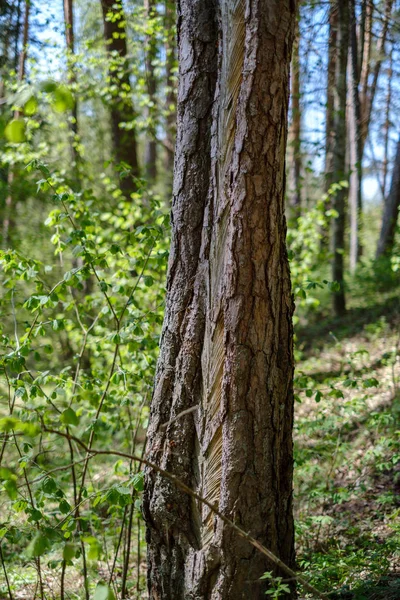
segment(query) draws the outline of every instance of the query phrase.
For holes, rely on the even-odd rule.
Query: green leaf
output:
[[[49,477],[46,477],[43,482],[42,484],[42,488],[44,492],[48,494],[52,494],[57,491],[57,485],[53,478]]]
[[[4,132],[6,137],[9,142],[14,143],[21,143],[26,140],[25,129],[25,122],[20,119],[15,119],[7,124]]]
[[[142,471],[134,475],[132,482],[132,483],[136,491],[141,492],[144,490],[144,472]]]
[[[379,385],[379,381],[375,378],[372,377],[363,381],[363,387],[365,388],[378,387]]]
[[[114,593],[110,587],[103,583],[98,583],[96,587],[95,593],[93,599],[94,600],[115,600],[115,596]]]
[[[66,425],[71,425],[75,426],[79,424],[79,419],[74,410],[70,407],[66,409],[65,409],[61,415],[60,418],[61,422]]]
[[[59,509],[62,514],[67,514],[70,512],[71,508],[70,504],[64,499],[60,501],[59,505]]]
[[[4,483],[4,487],[8,495],[11,500],[15,500],[17,498],[18,494],[16,483],[14,480],[8,480]]]
[[[35,558],[40,556],[44,554],[48,547],[48,542],[47,538],[43,535],[44,534],[40,532],[36,534],[36,535],[30,543],[27,549],[26,553],[29,558]]]
[[[37,112],[38,104],[37,99],[33,96],[28,99],[24,106],[24,114],[28,116],[32,116],[33,115]]]
[[[70,561],[74,558],[76,553],[76,549],[74,545],[69,543],[66,543],[63,550],[63,556],[64,560],[69,561]]]
[[[42,87],[41,85],[43,91],[48,93],[52,93],[53,92],[57,89],[57,85],[54,81],[48,80],[44,82],[43,81]]]
[[[70,91],[64,86],[59,86],[54,90],[53,97],[54,98],[52,103],[54,108],[57,112],[64,112],[70,110],[74,107],[74,100],[72,95]]]

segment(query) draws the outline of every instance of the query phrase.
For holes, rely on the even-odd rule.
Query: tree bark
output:
[[[10,165],[7,177],[7,196],[5,202],[5,210],[3,222],[3,241],[3,247],[6,248],[9,242],[10,232],[14,225],[12,217],[13,193],[13,187],[15,175],[14,167]],[[29,0],[25,0],[25,11],[23,29],[22,46],[18,63],[18,82],[22,82],[25,77],[27,50],[29,35],[29,24],[31,4]],[[19,119],[21,115],[21,111],[17,110],[14,113],[14,119]]]
[[[179,73],[178,122],[172,215],[173,233],[168,277],[166,309],[148,433],[148,456],[219,507],[221,511],[275,552],[288,565],[294,564],[292,494],[293,351],[292,346],[292,302],[285,239],[284,194],[287,127],[288,78],[295,17],[295,4],[289,0],[251,0],[247,5],[241,0],[181,0],[178,6]],[[147,526],[149,592],[151,600],[264,599],[267,585],[258,578],[273,566],[210,512],[153,472],[146,471],[144,510]],[[161,426],[192,406],[197,408],[165,426]]]
[[[386,99],[385,114],[384,129],[385,133],[384,140],[384,150],[383,165],[382,184],[383,198],[387,198],[386,192],[387,188],[388,170],[388,166],[389,162],[388,158],[389,152],[389,144],[391,124],[391,116],[390,114],[392,106],[392,96],[393,74],[393,44],[389,56],[389,64],[387,72],[387,88]]]
[[[111,128],[114,158],[117,164],[129,170],[127,176],[121,177],[120,186],[123,193],[128,198],[137,190],[136,179],[139,175],[139,168],[135,127],[129,130],[122,129],[120,124],[127,123],[132,124],[135,120],[135,114],[132,103],[130,82],[126,64],[127,52],[126,29],[124,25],[124,16],[121,0],[101,0],[104,29],[104,36],[110,63],[109,73],[111,86],[115,86],[111,108]]]
[[[355,0],[350,0],[350,34],[349,75],[350,89],[349,91],[348,132],[350,168],[349,189],[350,225],[350,251],[349,255],[350,271],[354,274],[362,251],[360,237],[362,214],[362,147],[361,114],[359,87],[358,51],[357,28]]]
[[[375,96],[382,63],[383,63],[385,56],[385,47],[394,0],[385,0],[385,5],[382,28],[377,44],[376,52],[377,56],[373,71],[372,83],[367,93],[363,93],[363,100],[361,104],[361,121],[362,131],[361,140],[363,153],[368,134],[372,111],[373,104]]]
[[[157,176],[157,154],[156,131],[156,101],[157,81],[155,75],[154,64],[157,54],[157,47],[154,35],[148,35],[146,41],[146,72],[148,99],[149,100],[148,115],[149,122],[148,129],[148,138],[146,142],[145,161],[146,179],[153,184]],[[156,12],[155,0],[144,0],[144,6],[148,20],[154,19]]]
[[[336,77],[337,47],[337,21],[338,13],[336,4],[331,2],[329,10],[329,25],[328,54],[326,100],[325,139],[325,156],[324,179],[324,188],[325,194],[329,193],[333,182],[334,164],[334,143],[335,139],[334,132],[334,94]],[[329,225],[321,227],[321,250],[325,250],[329,248],[330,235],[329,234]],[[331,203],[326,205],[326,210],[331,209]]]
[[[400,204],[400,137],[397,146],[396,157],[394,162],[392,180],[389,195],[385,202],[380,235],[377,248],[376,257],[378,259],[384,256],[391,256],[394,244]]]
[[[69,54],[68,59],[68,82],[73,85],[76,81],[75,70],[75,65],[71,60],[75,53],[74,21],[73,6],[73,0],[64,0],[64,10],[65,32],[66,43]],[[78,123],[78,107],[76,98],[76,94],[74,94],[74,104],[72,108],[72,118],[70,123],[70,127],[72,138],[70,145],[70,149],[72,160],[72,164],[74,171],[75,186],[79,187],[80,176],[79,167],[80,157],[77,150],[78,136],[78,132],[79,128]]]
[[[349,0],[337,0],[338,24],[336,40],[336,49],[337,55],[335,75],[333,130],[333,167],[332,182],[338,184],[346,179],[346,127],[347,69],[349,38]],[[332,223],[332,279],[341,287],[333,292],[333,310],[336,317],[344,314],[346,310],[344,282],[344,250],[346,189],[342,187],[335,192],[333,199],[333,207],[337,214]]]

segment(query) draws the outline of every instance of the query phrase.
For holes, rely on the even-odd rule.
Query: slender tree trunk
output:
[[[14,59],[14,67],[17,71],[19,67],[20,56],[21,56],[18,50],[18,47],[20,39],[21,20],[22,12],[22,0],[18,0],[17,5],[17,15],[15,32]]]
[[[338,20],[336,43],[337,58],[336,62],[334,96],[333,139],[333,169],[332,182],[338,184],[346,179],[346,129],[347,65],[349,41],[349,0],[337,0]],[[336,316],[344,315],[346,309],[344,283],[344,254],[346,190],[342,188],[336,191],[333,201],[333,207],[337,214],[332,223],[332,279],[339,284],[340,288],[333,292],[333,309]]]
[[[328,51],[327,85],[326,90],[326,109],[325,132],[325,154],[324,185],[325,193],[328,194],[333,183],[334,169],[334,144],[335,140],[334,131],[334,112],[335,108],[334,95],[336,77],[337,47],[337,41],[338,13],[336,4],[331,1],[329,12],[329,28]],[[329,246],[329,226],[324,226],[321,231],[321,250],[326,250]],[[330,202],[326,207],[327,210],[332,207]]]
[[[368,134],[372,111],[373,104],[376,92],[377,86],[382,64],[385,58],[385,48],[387,36],[394,0],[385,0],[385,4],[382,28],[377,44],[376,52],[377,58],[374,66],[373,73],[372,82],[368,92],[363,94],[363,101],[361,105],[361,125],[362,129],[361,138],[361,143],[362,155],[364,150],[365,144]]]
[[[380,235],[376,255],[377,259],[383,256],[391,256],[394,244],[396,230],[400,205],[400,138],[399,138],[393,170],[390,192],[385,202]]]
[[[393,55],[393,45],[389,54],[389,66],[387,72],[387,92],[386,97],[385,118],[384,127],[385,131],[384,146],[383,171],[382,180],[383,198],[386,199],[387,195],[388,164],[389,162],[388,158],[389,150],[389,142],[391,125],[390,116],[390,112],[392,103],[392,99]]]
[[[361,121],[359,86],[358,56],[357,27],[356,19],[355,0],[350,0],[350,41],[351,39],[349,58],[349,80],[350,84],[349,95],[349,103],[348,120],[349,126],[348,133],[350,168],[349,191],[350,223],[350,252],[349,254],[350,270],[353,274],[362,253],[360,238],[362,215],[362,154]]]
[[[5,202],[5,213],[3,223],[3,247],[6,248],[9,242],[9,234],[13,224],[12,219],[13,188],[15,173],[13,166],[10,166],[8,171],[7,182],[8,193]],[[25,0],[25,12],[23,30],[22,46],[19,58],[18,71],[18,81],[22,82],[25,77],[27,50],[29,35],[29,21],[31,4],[29,0]],[[14,113],[14,119],[19,119],[21,115],[20,111],[16,110]]]
[[[301,177],[302,166],[301,149],[301,114],[300,99],[301,95],[300,80],[300,31],[299,22],[300,16],[299,3],[295,27],[295,35],[293,47],[292,64],[291,78],[292,86],[291,92],[292,112],[291,126],[289,132],[290,151],[289,156],[289,203],[291,216],[298,218],[301,214],[301,190],[302,186]]]
[[[123,10],[121,0],[101,0],[105,40],[110,62],[110,84],[116,88],[111,106],[111,128],[114,158],[118,166],[122,166],[122,170],[128,169],[129,173],[121,178],[120,186],[127,199],[136,191],[137,187],[135,179],[139,176],[139,169],[135,128],[127,130],[122,129],[121,124],[126,123],[132,124],[135,120],[135,114],[132,103],[130,83],[126,62],[127,56],[127,44]]]
[[[176,105],[177,101],[175,76],[176,56],[175,23],[175,17],[176,9],[175,0],[165,0],[165,17],[166,45],[165,49],[166,53],[166,81],[167,85],[166,104],[167,108],[166,127],[166,148],[167,152],[166,169],[168,174],[173,172],[174,162],[174,150],[176,134]]]
[[[173,236],[169,267],[166,310],[148,434],[148,456],[219,507],[221,511],[293,566],[294,559],[292,504],[292,437],[293,401],[292,303],[285,240],[284,194],[289,66],[295,19],[295,3],[284,0],[183,0],[178,4],[179,75],[178,123],[172,216]],[[147,526],[149,591],[151,600],[264,599],[267,585],[259,579],[264,572],[275,568],[205,507],[197,504],[155,473],[147,471],[144,504]],[[197,410],[162,426],[191,406]]]
[[[149,124],[148,129],[148,138],[146,142],[145,159],[146,179],[153,184],[157,175],[157,154],[156,131],[156,100],[157,82],[154,67],[154,61],[157,55],[157,47],[154,35],[148,35],[146,42],[146,69],[147,89],[149,102],[148,113]],[[156,16],[156,5],[155,0],[144,0],[144,6],[147,17],[150,21]]]
[[[68,52],[68,82],[73,85],[76,81],[75,70],[75,66],[73,62],[75,51],[74,23],[73,4],[73,0],[64,0],[64,10],[65,32],[66,43]],[[72,108],[70,126],[72,137],[70,148],[74,172],[75,185],[78,186],[80,178],[79,167],[80,158],[77,149],[79,127],[78,124],[78,107],[76,97],[74,93],[74,104]]]
[[[365,106],[368,94],[368,84],[370,72],[371,60],[372,34],[373,10],[374,8],[372,0],[363,0],[362,31],[360,46],[361,53],[360,54],[360,76],[359,80],[360,88],[360,105]]]

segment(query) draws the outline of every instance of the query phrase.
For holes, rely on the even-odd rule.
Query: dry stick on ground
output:
[[[106,456],[117,456],[138,462],[154,470],[173,483],[177,487],[212,510],[223,522],[237,532],[239,536],[245,539],[254,547],[290,577],[299,582],[306,590],[322,600],[328,600],[328,596],[320,591],[312,585],[300,575],[295,572],[273,553],[227,517],[213,504],[190,488],[174,475],[145,458],[118,451],[98,450],[94,448],[90,448],[78,438],[66,433],[48,428],[43,423],[43,431],[63,437],[74,441],[79,445],[90,455],[97,456],[101,455]]]

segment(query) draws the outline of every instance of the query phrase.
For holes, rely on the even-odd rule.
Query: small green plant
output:
[[[260,579],[263,580],[268,580],[270,585],[269,589],[264,593],[272,598],[270,599],[277,600],[287,593],[290,593],[290,589],[288,585],[283,582],[283,578],[274,576],[272,572],[265,572]]]

